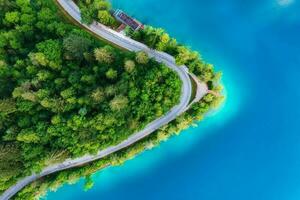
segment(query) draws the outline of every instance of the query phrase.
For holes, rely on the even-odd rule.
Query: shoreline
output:
[[[192,99],[186,107],[181,114],[185,113],[191,106],[194,103],[200,101],[207,93],[208,95],[208,90],[207,85],[202,83],[198,81],[197,80],[196,76],[189,72],[187,68],[185,66],[184,71],[185,71],[189,74],[190,78],[190,81],[192,81],[191,79],[193,79],[198,87],[197,86],[197,91],[195,97],[195,99]],[[62,171],[67,171],[69,169],[73,169],[73,167],[77,168],[81,168],[87,165],[92,164],[91,162],[98,160],[100,158],[95,158],[82,164],[74,165],[71,167],[66,168],[62,169]],[[158,52],[154,50],[149,51],[154,54],[151,57],[158,59],[157,61],[163,62],[163,56],[165,56],[161,54],[165,54],[167,53],[159,52]],[[171,56],[169,57],[173,58],[174,62],[170,61],[170,58],[165,59],[165,65],[166,63],[171,64],[175,64],[175,63],[175,59]],[[94,174],[98,171],[101,171],[105,169],[110,166],[106,166],[102,168],[95,170]],[[96,33],[88,30],[90,29],[84,28],[87,31],[97,36],[97,34],[94,34]],[[148,149],[144,149],[144,150],[134,155],[135,156],[139,155]],[[80,24],[81,27],[85,27],[86,25],[77,22],[76,24]],[[145,138],[143,137],[136,141],[139,141],[140,139],[144,139],[148,137],[148,134]],[[39,178],[50,175],[45,174],[45,175],[38,177]],[[56,4],[59,3],[57,2],[61,0],[55,0]],[[131,146],[129,145],[124,148],[130,148]],[[75,18],[70,19],[76,22]],[[173,120],[170,120],[166,125],[170,123]],[[103,28],[103,25],[100,25],[100,29],[101,28]],[[62,12],[66,12],[64,14],[68,13],[65,10]],[[116,152],[111,152],[114,153],[118,153],[118,151],[114,151]],[[67,18],[71,18],[70,16],[66,16]],[[99,26],[97,23],[93,25]],[[135,143],[130,144],[135,146]],[[97,38],[104,38],[98,36]],[[182,67],[176,66],[180,69]],[[180,114],[176,116],[176,120],[177,118]],[[108,156],[110,154],[108,154],[104,156]],[[61,170],[58,171],[54,171],[57,172],[61,171]],[[51,172],[51,174],[54,173],[54,172]],[[71,2],[75,3],[72,1],[71,1]],[[153,145],[156,146],[158,145]]]
[[[67,165],[63,164],[59,164],[55,166],[49,167],[48,167],[39,174],[34,174],[31,176],[27,177],[20,182],[20,181],[15,185],[7,190],[2,194],[1,199],[3,198],[4,199],[9,198],[16,193],[22,188],[27,185],[33,181],[38,179],[49,174],[51,174],[55,172],[64,170],[83,165],[103,157],[110,154],[107,153],[110,151],[114,152],[119,150],[114,150],[113,151],[114,147],[112,147],[105,150],[103,150],[104,155],[93,158],[93,156],[88,156],[84,158],[84,162],[77,164],[76,163],[78,159],[74,159],[74,164],[72,164],[73,160],[67,160],[66,163]],[[167,64],[173,65],[172,64],[168,59],[164,61],[162,55],[158,55],[154,50],[153,54],[154,53],[151,57],[158,59],[157,61],[164,62]],[[185,110],[180,111],[180,114],[186,111],[189,106],[185,104],[184,109]],[[140,138],[140,136],[136,137],[134,135],[130,138],[136,138],[137,141],[144,137],[146,136],[144,136]],[[179,72],[179,66],[176,70],[176,67],[172,69],[175,71]],[[174,119],[169,119],[165,124],[169,123],[169,122]],[[170,116],[175,116],[171,113],[173,112],[171,111],[169,112]],[[122,149],[124,145],[119,144],[121,149]],[[130,140],[129,138],[123,142],[125,142],[125,143]],[[124,146],[127,147],[134,143],[133,141],[131,144]],[[206,93],[207,92],[203,92],[203,97]],[[16,189],[12,187],[16,187],[20,189]],[[187,71],[187,68],[182,70]],[[99,26],[99,23],[95,25]],[[189,82],[188,80],[189,84],[191,84],[190,80]],[[190,94],[189,97],[188,99],[190,99]],[[60,169],[61,170],[56,170],[56,169]],[[168,115],[167,113],[166,116]],[[159,120],[154,120],[157,121]],[[147,134],[148,135],[151,133]]]

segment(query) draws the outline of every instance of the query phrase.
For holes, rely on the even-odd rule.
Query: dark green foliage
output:
[[[178,102],[181,88],[181,84],[177,76],[166,67],[150,59],[142,51],[137,54],[124,52],[109,46],[104,46],[88,34],[63,21],[57,14],[56,8],[51,0],[0,0],[0,186],[0,193],[16,182],[20,178],[43,169],[45,166],[60,162],[70,157],[74,157],[89,153],[93,153],[124,140],[131,134],[143,128],[151,121],[167,112]],[[201,101],[196,103],[185,113],[173,121],[142,140],[127,148],[85,166],[57,173],[46,177],[31,184],[16,195],[14,199],[34,199],[44,194],[48,189],[55,190],[66,182],[71,184],[86,176],[85,189],[91,188],[93,184],[90,175],[96,171],[110,165],[120,165],[126,160],[141,152],[158,144],[174,134],[186,128],[196,120],[201,120],[210,109],[216,107],[222,101],[223,97],[212,94],[223,90],[218,82],[221,74],[214,73],[213,66],[203,62],[198,54],[179,44],[161,29],[147,28],[143,31],[131,33],[133,38],[143,42],[153,48],[170,53],[176,58],[177,64],[184,64],[203,81],[207,82],[209,88],[213,93],[207,94]],[[111,8],[105,0],[78,0],[85,21],[90,22],[100,16],[107,21],[107,15],[103,13]]]
[[[83,60],[84,56],[84,53],[87,53],[92,45],[90,40],[78,34],[72,33],[70,35],[63,40],[63,46],[65,51],[65,55],[71,59]]]
[[[105,46],[88,34],[61,19],[54,3],[50,0],[0,0],[0,124],[0,192],[6,189],[21,177],[42,170],[45,166],[60,162],[69,157],[74,157],[95,152],[120,142],[159,116],[170,110],[178,102],[182,85],[177,75],[165,66],[152,60],[145,62],[135,63],[136,53],[125,52],[110,46]],[[100,9],[108,7],[102,1],[95,1]],[[87,187],[91,187],[91,183],[87,181]]]
[[[75,168],[50,175],[43,179],[35,182],[29,185],[15,196],[15,200],[21,200],[27,198],[27,199],[36,197],[37,193],[40,197],[41,196],[45,195],[47,189],[55,190],[62,186],[65,182],[66,183],[72,184],[77,181],[83,176],[87,177],[85,184],[85,189],[88,189],[93,186],[93,181],[90,176],[97,171],[102,169],[108,166],[114,166],[121,165],[127,160],[132,159],[136,155],[142,152],[155,146],[171,137],[175,134],[179,134],[181,131],[189,126],[195,121],[201,120],[206,113],[213,107],[219,104],[222,99],[221,97],[211,96],[209,93],[205,98],[193,105],[188,111],[160,129],[156,131],[147,137],[127,148],[117,152],[97,161],[95,161],[79,168]]]
[[[17,177],[17,175],[21,173],[24,166],[23,166],[20,148],[17,144],[11,143],[10,142],[5,144],[0,142],[0,190],[2,190],[6,189],[6,184],[9,184],[12,179]]]

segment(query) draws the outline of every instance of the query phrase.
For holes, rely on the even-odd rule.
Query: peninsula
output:
[[[179,44],[162,30],[144,26],[119,10],[112,12],[109,3],[103,0],[93,0],[88,5],[85,1],[57,0],[5,1],[0,8],[0,95],[0,146],[1,152],[0,163],[0,199],[32,199],[42,195],[49,189],[54,190],[65,182],[74,182],[83,176],[87,177],[87,189],[92,185],[88,178],[90,174],[106,166],[119,164],[139,153],[187,127],[196,120],[200,120],[206,112],[218,105],[222,98],[219,94],[221,88],[218,81],[220,75],[214,72],[212,66],[203,62],[198,54]]]

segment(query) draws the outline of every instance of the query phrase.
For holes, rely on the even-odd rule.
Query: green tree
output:
[[[105,94],[103,89],[101,88],[96,88],[96,89],[92,91],[91,96],[91,97],[95,103],[99,103],[103,101],[105,97]]]
[[[164,33],[164,30],[160,28],[154,28],[150,26],[146,26],[144,30],[143,31],[144,36],[145,34],[144,40],[145,38],[145,42],[149,47],[153,48],[156,48],[157,45],[160,41],[161,37]]]
[[[110,108],[114,111],[120,111],[125,108],[126,108],[128,104],[128,100],[127,97],[121,95],[117,95],[119,96],[115,96],[111,101],[110,104]]]
[[[6,115],[7,114],[13,113],[17,111],[16,104],[16,102],[12,99],[0,99],[0,115],[2,114]]]
[[[91,176],[87,176],[85,179],[84,188],[85,191],[90,190],[94,185],[94,184],[93,180]]]
[[[56,40],[49,39],[49,40],[44,41],[37,44],[36,46],[37,50],[43,54],[48,62],[49,62],[49,67],[53,69],[60,69],[61,61],[62,50],[61,52],[62,47],[60,41]]]
[[[147,64],[149,62],[149,58],[147,54],[144,52],[141,51],[137,53],[136,56],[136,62],[140,64]]]
[[[30,53],[29,55],[30,61],[31,59],[32,64],[37,65],[46,66],[49,62],[46,57],[43,53],[37,52],[39,53]]]
[[[5,15],[5,20],[4,18],[5,22],[6,22],[10,24],[17,24],[19,22],[20,18],[20,13],[16,11],[12,11],[14,12],[7,12]]]
[[[108,1],[104,0],[94,0],[94,3],[93,4],[96,9],[101,10],[107,10],[111,9],[111,5]]]
[[[126,60],[124,66],[125,70],[129,73],[132,73],[135,69],[135,62],[131,60]]]
[[[18,141],[28,143],[38,143],[40,141],[40,137],[31,129],[25,129],[21,131],[19,135],[18,133],[17,140]]]
[[[146,53],[140,52],[136,54],[110,46],[104,46],[104,42],[100,41],[69,23],[65,23],[60,16],[56,5],[50,0],[0,0],[0,58],[0,193],[7,189],[22,177],[26,176],[32,172],[38,172],[46,166],[71,157],[73,158],[87,154],[93,154],[102,149],[118,144],[136,131],[140,130],[153,120],[169,111],[180,100],[181,88],[181,81],[172,70],[149,58]],[[179,55],[177,40],[170,38],[162,29],[150,29],[134,32],[133,36],[173,55],[187,57],[184,62],[202,81],[206,81],[213,96],[207,96],[197,103],[178,121],[174,121],[162,130],[162,138],[166,138],[190,124],[192,120],[198,120],[211,108],[222,100],[216,93],[221,90],[212,66],[201,61],[200,56],[194,56],[192,51],[187,49]],[[153,136],[129,149],[78,169],[55,174],[29,186],[24,190],[17,194],[16,198],[23,199],[33,199],[42,194],[44,189],[50,188],[54,189],[64,182],[72,183],[80,177],[87,175],[102,167],[113,164],[120,164],[152,144],[157,144],[160,138],[154,132]],[[98,11],[109,11],[109,3],[105,0],[78,0],[79,8],[86,7],[81,16],[97,19]],[[17,16],[12,12],[18,12]]]
[[[116,94],[117,92],[117,88],[113,85],[109,85],[111,86],[107,86],[105,89],[105,95],[108,97],[110,97]]]
[[[106,76],[108,79],[112,79],[112,80],[117,78],[117,71],[111,68],[106,72]]]
[[[163,33],[162,35],[161,33],[160,40],[157,44],[156,47],[157,50],[162,51],[166,51],[168,49],[170,41],[170,37],[167,33]]]
[[[63,46],[66,51],[67,56],[80,60],[84,59],[83,58],[84,53],[88,51],[91,46],[91,41],[88,39],[82,36],[80,36],[76,34],[71,34],[63,40]]]
[[[97,61],[101,63],[111,64],[114,60],[115,56],[114,55],[114,51],[111,46],[106,46],[104,47],[95,49],[94,51],[94,55]]]
[[[115,20],[107,10],[99,10],[98,12],[98,16],[99,22],[103,24],[108,26],[112,26],[115,22]]]
[[[190,62],[199,58],[199,54],[197,52],[193,52],[187,48],[183,46],[180,46],[177,48],[178,54],[175,59],[176,59],[176,63],[179,65],[184,65],[189,63]]]
[[[11,143],[3,144],[1,142],[0,147],[0,191],[4,191],[7,187],[6,183],[14,177],[21,174],[24,166],[22,161],[21,150],[19,146],[15,144]]]

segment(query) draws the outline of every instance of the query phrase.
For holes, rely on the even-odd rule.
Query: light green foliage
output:
[[[149,59],[148,55],[144,52],[138,52],[135,59],[136,59],[136,62],[140,64],[147,64],[149,60]]]
[[[186,47],[180,46],[179,46],[177,50],[178,51],[178,55],[176,57],[176,63],[179,65],[183,65],[189,63],[189,62],[194,60],[198,58],[198,56],[197,52],[192,52],[188,49]]]
[[[17,141],[21,142],[30,143],[38,143],[40,141],[40,137],[31,129],[25,129],[23,130],[19,133],[17,137]]]
[[[40,171],[45,166],[60,162],[69,157],[76,157],[89,153],[93,153],[118,143],[129,137],[134,132],[140,130],[150,122],[167,112],[178,103],[181,90],[181,83],[177,75],[165,66],[150,59],[144,52],[132,53],[121,51],[113,47],[103,45],[86,33],[69,24],[62,21],[55,6],[51,0],[0,0],[0,33],[0,193],[15,183],[18,179],[31,173]],[[199,54],[177,43],[175,39],[170,37],[164,30],[146,27],[147,29],[132,33],[133,38],[145,43],[152,48],[167,52],[175,57],[177,64],[184,64],[196,75],[207,84],[212,93],[207,95],[203,99],[192,106],[186,113],[146,138],[128,148],[83,167],[62,172],[49,176],[30,185],[16,195],[15,199],[34,199],[44,194],[49,189],[54,190],[66,182],[73,183],[83,176],[88,176],[98,170],[109,165],[118,165],[131,158],[142,151],[155,145],[192,124],[196,120],[201,120],[210,108],[216,107],[223,100],[222,96],[217,95],[222,89],[219,84],[220,75],[215,73],[212,65],[203,62]],[[106,0],[78,0],[85,22],[97,19],[99,13],[106,19],[110,6]],[[87,189],[93,185],[89,176],[85,185]],[[114,27],[116,22],[110,21]]]
[[[126,60],[124,66],[125,70],[129,73],[132,73],[135,69],[135,62],[131,60]]]
[[[111,68],[106,72],[106,76],[107,78],[112,80],[117,78],[117,71]]]
[[[110,104],[110,108],[114,111],[120,111],[125,108],[127,107],[128,103],[128,98],[124,96],[119,95],[119,96],[114,97],[111,101]]]
[[[36,53],[33,53],[29,54],[30,59],[33,65],[37,65],[46,66],[49,62],[44,54],[40,52]]]
[[[94,102],[95,103],[99,103],[103,101],[105,97],[104,94],[105,96],[105,94],[102,88],[96,88],[96,89],[92,91],[91,96],[91,97]]]
[[[45,57],[48,62],[49,62],[49,67],[52,69],[56,70],[61,68],[62,45],[61,44],[59,40],[54,40],[50,39],[43,42],[39,43],[36,45],[37,51],[42,53]]]
[[[16,104],[14,100],[12,99],[0,99],[0,115],[5,115],[10,114],[16,111],[17,111]]]
[[[121,142],[136,131],[142,129],[146,124],[167,112],[178,103],[181,89],[180,80],[174,72],[161,64],[150,59],[143,53],[136,54],[128,52],[106,45],[94,38],[89,34],[70,24],[62,21],[61,16],[52,0],[18,0],[14,1],[0,0],[0,25],[0,189],[0,193],[12,185],[20,178],[41,170],[46,166],[55,163],[60,162],[69,157],[77,157],[88,153],[92,154],[98,151]],[[102,1],[90,1],[97,9],[104,10],[109,9],[109,3]],[[75,173],[59,176],[60,181],[70,180],[70,184],[80,177]],[[22,199],[31,199],[43,193],[35,193],[32,198],[29,188],[20,193]],[[58,181],[48,186],[43,184],[42,188],[56,189],[62,183]],[[115,164],[125,160],[117,158]],[[90,182],[86,185],[91,186]]]
[[[107,10],[111,9],[111,6],[109,2],[105,0],[94,0],[93,3],[95,8],[99,10]],[[91,2],[91,0],[87,0],[90,2]]]
[[[94,52],[95,59],[100,63],[104,63],[109,64],[113,62],[114,58],[114,54],[113,50],[110,46],[106,46],[104,47],[95,49]]]
[[[121,165],[127,160],[131,159],[135,156],[143,151],[151,148],[161,142],[165,141],[174,134],[178,134],[184,129],[191,125],[195,120],[201,120],[204,114],[208,112],[211,106],[218,101],[219,98],[213,97],[215,101],[208,103],[204,100],[202,100],[193,105],[188,111],[180,116],[175,120],[159,129],[149,136],[127,148],[110,155],[104,158],[89,164],[78,169],[72,169],[68,171],[60,172],[40,181],[27,186],[25,190],[17,195],[17,199],[23,199],[25,194],[29,196],[34,196],[38,190],[43,195],[48,187],[54,186],[55,184],[57,188],[65,182],[69,182],[74,177],[86,176],[85,188],[87,189],[93,186],[92,181],[90,177],[93,173],[104,168],[108,166],[112,166]],[[207,98],[212,98],[210,97],[204,97]]]
[[[168,33],[166,33],[163,29],[159,28],[154,28],[150,26],[146,26],[145,29],[137,31],[133,31],[129,29],[126,29],[127,34],[134,38],[136,40],[141,41],[151,48],[156,49],[162,51],[174,51],[174,50],[176,47],[177,43],[175,39],[171,39]]]
[[[94,183],[91,177],[92,176],[88,176],[85,178],[84,189],[85,191],[89,190],[93,187]]]
[[[104,10],[99,10],[98,13],[98,21],[103,24],[108,26],[113,24],[115,19],[113,18],[109,12],[110,11]]]
[[[20,13],[16,11],[12,12],[7,12],[5,15],[5,20],[4,18],[5,22],[7,22],[9,24],[15,24],[19,22],[20,18]]]
[[[108,26],[116,26],[118,25],[115,19],[110,13],[111,6],[109,2],[105,0],[79,0],[79,5],[81,12],[83,22],[88,24],[92,23],[93,20],[99,21],[101,23]]]
[[[180,65],[185,65],[189,68],[190,72],[191,72],[198,76],[199,79],[205,82],[213,81],[215,84],[213,87],[217,86],[221,76],[214,72],[213,66],[204,62],[203,61],[199,53],[194,51],[183,45],[178,44],[176,40],[168,35],[163,29],[159,28],[154,28],[150,26],[146,26],[145,29],[133,32],[132,30],[126,28],[127,35],[134,39],[144,43],[151,47],[151,48],[166,52],[175,57],[176,64],[182,66]]]

